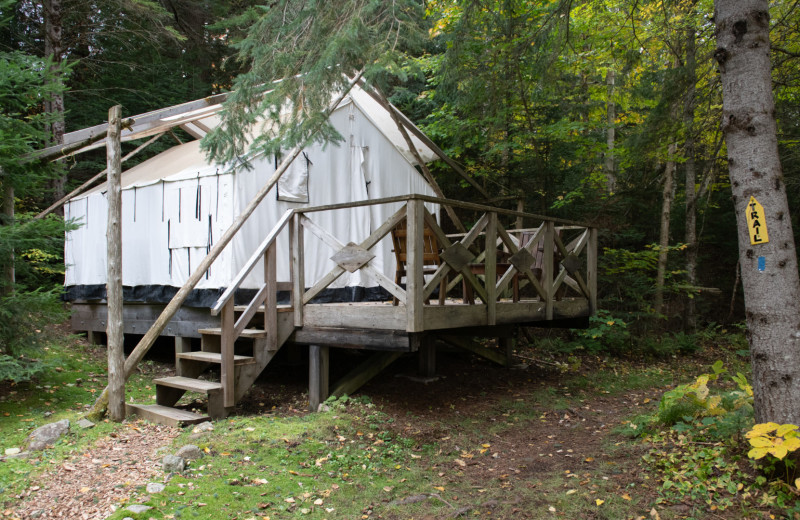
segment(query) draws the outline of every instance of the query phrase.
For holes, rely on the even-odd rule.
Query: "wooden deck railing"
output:
[[[277,349],[277,262],[287,262],[290,266],[291,304],[295,328],[305,326],[305,307],[346,272],[364,271],[405,308],[405,330],[412,333],[425,331],[425,303],[444,279],[453,279],[447,286],[448,296],[460,289],[459,279],[479,298],[486,311],[486,325],[496,325],[497,308],[512,281],[525,280],[532,288],[532,297],[545,304],[545,319],[553,319],[553,310],[559,291],[572,291],[577,297],[587,299],[590,314],[596,311],[597,230],[575,222],[420,195],[407,196],[288,210],[253,254],[212,308],[212,315],[221,315],[222,381],[229,407],[227,395],[233,396],[234,366],[234,343],[263,304],[264,322],[268,337],[268,350]],[[403,203],[401,207],[359,244],[345,243],[313,220],[314,213],[347,211],[357,207]],[[406,284],[403,288],[371,264],[376,254],[372,251],[402,220],[406,220]],[[444,204],[481,213],[475,224],[462,236],[453,239],[445,233],[424,203]],[[336,265],[318,280],[305,281],[305,236],[306,232],[336,252],[331,258]],[[264,262],[264,279],[252,300],[235,321],[234,294],[262,258]],[[423,273],[424,231],[426,227],[433,231],[441,250],[442,264],[426,279]],[[500,222],[502,216],[527,218],[539,224],[525,245],[520,248],[520,237],[512,230],[507,230]],[[290,248],[278,257],[277,237],[288,229]],[[498,276],[498,247],[502,248],[508,258]],[[459,291],[460,304],[470,305]],[[540,265],[534,266],[537,251]]]

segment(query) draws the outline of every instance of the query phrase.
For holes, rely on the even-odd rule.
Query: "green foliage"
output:
[[[238,62],[248,69],[234,80],[234,91],[226,102],[221,125],[204,139],[203,147],[216,161],[229,162],[244,154],[249,144],[251,150],[275,154],[312,141],[337,141],[342,139],[327,120],[326,110],[336,93],[344,91],[351,77],[362,70],[368,82],[383,85],[387,74],[405,76],[401,61],[401,51],[418,46],[424,35],[420,21],[422,14],[420,2],[405,0],[388,3],[381,0],[349,0],[342,2],[295,2],[291,0],[280,0],[269,5],[254,7],[236,20],[246,27],[246,36],[235,43]],[[253,127],[264,124],[263,130],[252,135]]]

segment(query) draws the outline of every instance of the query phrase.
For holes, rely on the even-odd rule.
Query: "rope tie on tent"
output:
[[[167,220],[167,245],[168,251],[169,261],[168,272],[171,279],[172,277],[172,250],[170,246],[171,228],[171,220]]]
[[[210,251],[213,244],[213,232],[212,221],[212,217],[209,213],[208,218],[208,238],[206,250],[206,254],[208,255]],[[210,270],[211,269],[207,270],[205,275],[207,280],[209,279],[209,274]]]
[[[215,216],[215,220],[218,220],[219,210],[219,202],[220,182],[220,178],[219,169],[217,169],[215,173],[216,177],[216,203]]]
[[[138,187],[134,185],[134,192],[133,213],[133,222],[136,222],[136,218],[137,212],[136,213],[137,205],[137,199]]]
[[[198,172],[196,191],[195,213],[195,217],[198,221],[202,220],[201,214],[202,202],[202,189],[201,189],[199,173]]]

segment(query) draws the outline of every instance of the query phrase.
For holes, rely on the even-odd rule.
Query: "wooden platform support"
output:
[[[411,336],[412,345],[418,352],[418,376],[424,378],[431,378],[435,376],[436,372],[436,344],[428,338],[417,335]]]
[[[508,367],[512,366],[513,362],[513,352],[516,345],[516,337],[501,337],[497,339],[501,349],[501,350],[505,355],[505,366]]]
[[[398,358],[404,354],[401,352],[381,352],[372,355],[369,359],[360,364],[338,381],[331,393],[334,396],[350,395],[356,391],[387,367]]]
[[[318,411],[321,404],[325,402],[329,395],[329,367],[330,363],[329,350],[328,346],[309,345],[309,407],[312,412]]]
[[[191,338],[179,336],[175,336],[175,349],[176,359],[175,363],[176,369],[176,376],[182,376],[182,364],[178,362],[178,358],[180,354],[187,353],[191,351]]]
[[[448,335],[443,335],[438,337],[442,341],[448,344],[461,349],[466,350],[482,357],[503,366],[507,366],[507,355],[498,351],[487,348],[468,338]]]

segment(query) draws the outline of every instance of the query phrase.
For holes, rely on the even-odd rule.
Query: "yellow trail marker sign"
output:
[[[769,242],[769,238],[766,224],[764,208],[752,195],[747,205],[746,216],[751,245],[762,244]]]

